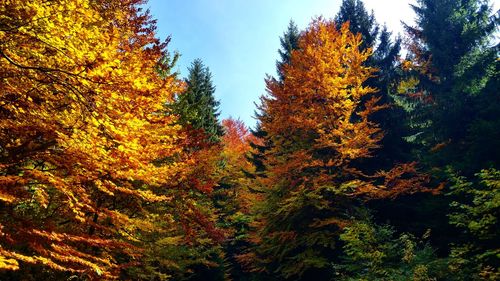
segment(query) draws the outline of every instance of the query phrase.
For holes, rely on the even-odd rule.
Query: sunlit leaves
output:
[[[262,114],[259,119],[262,130],[266,132],[272,146],[264,152],[265,176],[256,178],[255,189],[262,194],[263,199],[255,203],[253,210],[254,216],[253,229],[248,240],[253,246],[237,258],[248,270],[274,272],[285,278],[304,278],[306,272],[327,271],[327,258],[336,250],[339,232],[351,223],[358,214],[358,207],[366,200],[396,197],[405,194],[426,191],[422,186],[428,182],[428,177],[417,172],[415,163],[395,165],[392,169],[369,174],[363,170],[362,161],[374,156],[384,135],[379,126],[370,118],[372,114],[388,106],[380,103],[380,99],[372,95],[377,90],[364,85],[376,70],[365,65],[371,54],[371,49],[360,50],[361,35],[350,33],[348,23],[340,26],[320,18],[314,20],[301,35],[298,49],[292,51],[289,63],[281,65],[283,80],[279,81],[271,77],[266,78],[268,95],[263,97]]]
[[[172,101],[174,93],[181,91],[182,83],[173,76],[160,77],[155,70],[165,46],[154,37],[154,28],[147,15],[138,10],[138,1],[89,1],[85,0],[52,2],[32,0],[27,1],[8,1],[2,4],[0,20],[0,62],[2,70],[0,88],[0,183],[0,199],[6,204],[2,213],[3,233],[3,268],[18,269],[16,260],[28,263],[43,264],[57,270],[77,272],[91,272],[91,276],[114,277],[120,270],[116,260],[109,255],[116,250],[133,259],[136,255],[122,241],[138,241],[133,232],[151,229],[151,223],[131,216],[142,216],[141,204],[148,202],[169,202],[173,197],[156,193],[160,187],[174,186],[182,180],[185,166],[180,156],[182,136],[173,116],[163,115],[164,103]],[[174,158],[171,162],[158,165],[156,159]]]

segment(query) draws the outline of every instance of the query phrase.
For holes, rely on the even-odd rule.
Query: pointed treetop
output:
[[[280,80],[283,80],[283,65],[288,64],[290,60],[292,50],[298,49],[300,34],[297,26],[293,20],[290,20],[289,24],[287,28],[282,37],[280,37],[280,41],[281,47],[278,51],[281,59],[276,62],[277,72]]]
[[[363,49],[374,46],[379,32],[379,28],[377,23],[375,19],[374,12],[369,13],[365,8],[364,3],[360,0],[343,0],[339,11],[334,20],[337,26],[340,27],[344,23],[348,21],[350,22],[349,29],[353,34],[360,33],[363,41],[361,47]]]

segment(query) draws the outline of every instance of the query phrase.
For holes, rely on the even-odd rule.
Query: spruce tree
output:
[[[371,118],[373,122],[379,123],[385,135],[381,143],[382,149],[374,158],[366,160],[361,164],[366,167],[371,166],[375,170],[381,167],[389,167],[395,162],[401,162],[408,161],[410,148],[403,138],[406,134],[406,130],[400,121],[404,116],[404,111],[397,107],[393,103],[392,94],[395,90],[393,85],[398,75],[396,71],[398,63],[398,58],[401,47],[401,40],[398,36],[393,42],[391,34],[384,25],[381,30],[376,20],[373,11],[369,13],[361,0],[343,0],[339,11],[334,20],[338,27],[344,23],[349,21],[349,28],[352,33],[361,35],[362,41],[360,47],[363,51],[370,47],[374,53],[364,64],[377,69],[373,77],[367,80],[365,85],[379,90],[373,96],[380,98],[379,104],[385,104],[388,108],[375,113]]]
[[[280,83],[284,81],[283,66],[290,63],[290,60],[292,51],[299,48],[300,33],[297,26],[293,20],[290,20],[287,29],[280,38],[281,49],[277,49],[281,59],[276,61],[276,69],[278,76],[278,80]],[[249,175],[251,178],[257,175],[264,176],[265,167],[263,163],[264,153],[271,145],[270,141],[267,137],[267,133],[262,128],[260,122],[258,122],[255,129],[251,130],[252,134],[259,139],[263,140],[263,144],[250,143],[250,144],[254,151],[250,154],[249,159],[255,167],[255,175]],[[259,121],[269,117],[261,107],[257,105],[259,111],[255,112],[256,117]]]
[[[498,208],[488,196],[492,196],[494,191],[482,192],[498,183],[498,175],[492,170],[482,169],[498,168],[500,163],[500,123],[498,119],[500,112],[498,86],[498,45],[493,45],[494,35],[498,30],[498,15],[491,15],[491,9],[488,1],[459,0],[419,0],[413,8],[417,16],[416,26],[404,26],[412,40],[409,46],[409,55],[404,65],[408,78],[401,83],[399,92],[408,96],[404,101],[410,114],[408,122],[415,132],[411,139],[416,146],[416,156],[424,163],[437,180],[448,183],[444,192],[449,198],[440,197],[435,203],[440,206],[440,210],[426,210],[433,218],[440,217],[441,223],[445,224],[448,219],[445,215],[449,214],[450,223],[460,229],[449,229],[441,232],[433,229],[434,235],[444,237],[437,245],[442,249],[447,249],[451,243],[452,261],[451,268],[464,275],[463,280],[478,280],[482,279],[495,280],[500,276],[498,269],[499,259],[492,254],[498,249],[498,243],[480,236],[484,233],[490,233],[488,218],[498,217]],[[486,181],[492,174],[495,178]],[[453,211],[447,210],[449,203]],[[473,175],[482,170],[478,177]]]
[[[173,112],[179,115],[179,123],[186,126],[190,126],[196,130],[201,130],[204,132],[206,139],[209,143],[215,143],[219,142],[219,138],[223,135],[223,129],[218,120],[219,113],[218,110],[219,102],[214,98],[215,88],[212,82],[212,75],[208,67],[205,67],[201,59],[194,60],[189,68],[189,74],[185,81],[187,85],[185,92],[179,95],[173,105]]]
[[[360,33],[362,37],[361,49],[371,48],[375,45],[379,31],[379,27],[376,22],[373,10],[371,14],[366,10],[362,1],[360,0],[343,0],[339,11],[335,18],[335,22],[337,26],[341,26],[344,23],[348,21],[350,22],[350,31],[355,34]]]
[[[491,46],[494,34],[498,29],[498,16],[492,16],[488,1],[469,0],[465,1],[453,0],[436,1],[420,0],[413,8],[417,16],[416,27],[405,26],[413,41],[410,47],[410,59],[414,62],[410,68],[414,71],[416,84],[413,91],[419,93],[418,98],[411,101],[413,109],[411,119],[415,128],[415,142],[422,146],[421,154],[429,166],[436,167],[452,166],[470,176],[489,165],[499,166],[500,155],[497,117],[500,112],[498,88],[498,46]]]
[[[297,26],[293,20],[290,20],[289,24],[287,28],[282,37],[280,37],[280,41],[281,49],[277,50],[280,56],[280,60],[276,61],[276,65],[278,76],[280,81],[283,81],[284,77],[283,76],[283,65],[290,63],[291,53],[294,50],[298,49],[300,34]]]

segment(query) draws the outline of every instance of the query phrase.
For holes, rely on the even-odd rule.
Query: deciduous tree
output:
[[[356,198],[387,198],[422,190],[420,185],[426,180],[424,176],[416,174],[414,164],[406,164],[395,167],[389,171],[381,171],[369,176],[354,166],[358,159],[371,157],[378,146],[383,134],[378,126],[369,119],[370,114],[380,109],[375,97],[365,100],[366,96],[374,92],[373,88],[364,86],[364,82],[373,74],[374,69],[363,65],[372,52],[368,50],[360,51],[361,35],[351,34],[348,23],[339,28],[332,22],[316,18],[299,40],[299,48],[292,51],[290,63],[283,66],[284,80],[267,79],[268,96],[264,97],[263,109],[268,117],[259,121],[274,145],[265,153],[266,177],[257,178],[258,189],[265,194],[265,198],[256,204],[254,225],[255,231],[249,240],[256,245],[238,258],[253,271],[266,271],[280,273],[284,278],[296,277],[316,269],[327,269],[329,258],[335,249],[339,230],[348,225],[352,217],[356,215]]]
[[[65,271],[100,279],[115,278],[125,264],[137,262],[138,249],[131,245],[136,230],[152,228],[142,207],[152,202],[167,201],[174,199],[154,191],[173,185],[183,177],[184,159],[177,157],[183,151],[178,142],[182,137],[174,117],[161,114],[164,102],[172,101],[174,93],[180,91],[182,84],[172,76],[160,77],[155,70],[166,44],[160,42],[154,36],[154,24],[147,13],[142,12],[138,5],[142,1],[89,1],[85,0],[52,2],[33,0],[3,2],[1,7],[0,30],[0,62],[2,70],[0,76],[0,195],[1,204],[0,267],[13,271],[33,263],[58,271]],[[159,165],[152,162],[159,158],[172,160]]]

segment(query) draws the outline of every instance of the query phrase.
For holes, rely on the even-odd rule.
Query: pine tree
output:
[[[212,75],[208,67],[206,67],[200,59],[195,59],[188,69],[189,74],[185,81],[187,85],[186,89],[182,94],[178,95],[177,99],[173,105],[173,112],[179,115],[179,122],[183,125],[192,127],[194,130],[198,130],[202,132],[205,138],[208,143],[215,143],[219,142],[220,138],[223,134],[223,130],[218,120],[219,113],[218,111],[219,101],[215,100],[214,94],[215,92],[215,87],[212,82]]]

